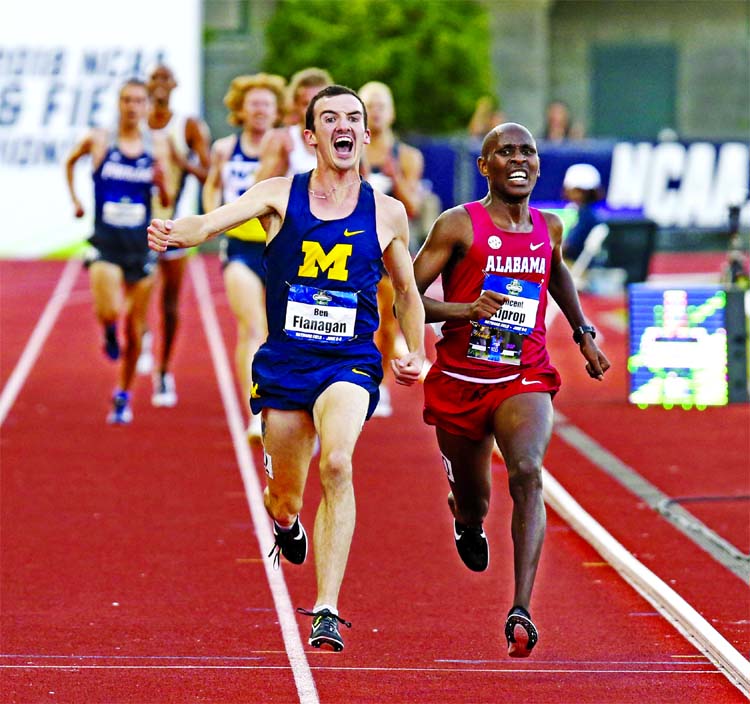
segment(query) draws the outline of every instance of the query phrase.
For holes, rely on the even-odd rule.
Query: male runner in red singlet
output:
[[[586,370],[593,379],[601,380],[611,364],[596,345],[594,328],[586,321],[570,274],[561,256],[562,224],[558,217],[529,207],[529,198],[539,175],[539,159],[534,138],[524,126],[504,122],[485,136],[477,166],[488,183],[488,193],[482,200],[451,208],[440,215],[414,262],[415,276],[425,307],[427,323],[443,321],[443,337],[436,346],[437,358],[425,381],[424,421],[434,426],[451,490],[447,500],[454,517],[454,535],[459,556],[470,569],[483,572],[489,565],[489,548],[482,524],[488,512],[491,492],[491,457],[495,441],[502,452],[508,472],[513,508],[511,530],[514,546],[515,594],[504,628],[510,657],[527,657],[539,638],[528,609],[545,531],[546,517],[542,493],[542,461],[553,430],[552,398],[560,387],[560,378],[549,357],[546,346],[545,314],[548,291],[555,299],[574,331],[573,337],[586,361]],[[442,276],[443,302],[423,295],[438,276]]]

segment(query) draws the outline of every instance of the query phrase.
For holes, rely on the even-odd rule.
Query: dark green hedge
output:
[[[356,89],[369,80],[379,80],[388,84],[395,95],[398,131],[440,135],[466,129],[478,96],[491,92],[488,16],[483,3],[472,0],[283,0],[278,4],[267,28],[267,54],[263,69],[289,77],[296,71],[307,66],[326,68],[337,82]]]

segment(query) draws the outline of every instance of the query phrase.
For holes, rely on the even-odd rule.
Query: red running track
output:
[[[340,655],[303,646],[314,689],[299,694],[255,533],[193,288],[188,281],[175,369],[181,401],[175,409],[151,408],[149,379],[139,378],[135,391],[135,423],[124,429],[104,424],[115,371],[102,357],[85,276],[82,272],[2,427],[0,542],[0,690],[3,702],[79,702],[87,704],[160,704],[170,702],[480,703],[513,699],[539,703],[744,702],[741,692],[552,511],[533,604],[541,641],[529,660],[509,660],[500,631],[513,592],[508,499],[502,466],[498,464],[492,507],[486,526],[492,549],[491,568],[481,576],[466,571],[454,551],[443,472],[431,430],[420,422],[421,390],[393,388],[395,415],[368,422],[355,458],[358,523],[339,608],[355,627],[345,631],[346,650]],[[618,370],[601,386],[587,380],[561,319],[552,327],[553,355],[567,382],[555,405],[571,422],[670,495],[716,491],[747,494],[746,456],[738,458],[729,439],[746,439],[747,408],[714,409],[711,413],[640,411],[624,403],[624,343],[615,321],[621,300],[587,301]],[[551,473],[626,547],[682,595],[741,653],[750,652],[747,586],[561,438],[554,437],[546,464]],[[59,278],[62,263],[1,262],[0,375],[4,388]],[[283,565],[282,572],[293,606],[313,606],[314,570],[311,558],[300,568]],[[215,259],[207,258],[209,278],[224,343],[231,356],[233,325]],[[730,517],[715,528],[747,552],[746,526]],[[318,492],[313,471],[301,517],[311,528]],[[658,454],[639,450],[639,439],[648,434],[661,440]],[[298,618],[299,631],[305,643],[310,620]],[[697,441],[712,434],[719,442]]]

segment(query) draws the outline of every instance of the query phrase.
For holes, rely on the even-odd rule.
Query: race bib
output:
[[[484,290],[492,290],[512,297],[492,317],[472,323],[472,331],[470,336],[467,357],[498,363],[520,365],[524,337],[530,334],[535,327],[541,289],[541,284],[494,274],[485,274]]]
[[[103,205],[102,214],[102,221],[110,226],[117,227],[133,228],[146,225],[146,205],[142,203],[122,202],[105,201]]]
[[[285,333],[293,338],[313,340],[328,343],[335,343],[354,338],[357,308],[357,292],[328,291],[300,284],[290,285],[286,311],[285,326]]]

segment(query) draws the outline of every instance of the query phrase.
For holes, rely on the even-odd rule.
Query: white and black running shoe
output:
[[[339,652],[344,649],[344,642],[339,631],[338,624],[340,623],[351,629],[352,624],[344,619],[333,613],[328,609],[323,609],[318,612],[313,612],[298,607],[297,612],[309,616],[313,617],[312,627],[308,643],[315,648],[328,647],[337,652]]]
[[[278,568],[281,554],[292,564],[301,564],[305,561],[307,553],[307,537],[298,515],[295,522],[288,531],[280,530],[274,520],[273,528],[275,543],[268,556],[273,558],[274,567]]]

